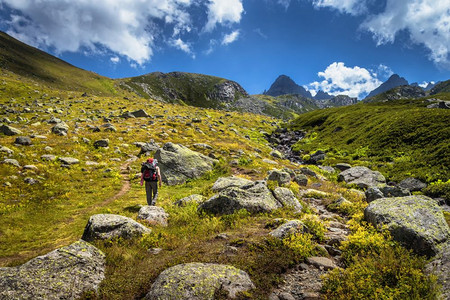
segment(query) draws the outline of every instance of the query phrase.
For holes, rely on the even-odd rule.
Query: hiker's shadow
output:
[[[139,211],[142,207],[142,205],[138,204],[130,206],[124,208],[124,210],[130,212],[135,213],[139,212]]]

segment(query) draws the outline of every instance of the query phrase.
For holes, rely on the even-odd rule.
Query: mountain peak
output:
[[[394,74],[390,76],[388,80],[383,83],[377,88],[372,91],[367,95],[366,99],[387,91],[396,87],[409,84],[407,80],[405,78],[401,77],[397,74]]]
[[[280,75],[274,82],[271,86],[268,91],[265,92],[265,95],[269,95],[274,97],[282,95],[291,94],[298,94],[305,97],[312,98],[312,95],[301,86],[295,83],[289,76],[285,75]]]

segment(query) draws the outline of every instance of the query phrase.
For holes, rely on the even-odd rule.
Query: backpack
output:
[[[156,159],[153,164],[148,162],[146,162],[142,163],[141,171],[143,174],[143,179],[146,181],[156,181],[158,180],[157,176],[156,163]]]

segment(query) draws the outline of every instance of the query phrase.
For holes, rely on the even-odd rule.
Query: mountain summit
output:
[[[285,75],[280,75],[271,86],[268,91],[263,94],[275,97],[282,95],[291,94],[297,94],[308,98],[312,98],[312,96],[309,91],[308,91],[294,82],[291,78]]]
[[[377,88],[372,91],[367,95],[366,99],[387,91],[399,86],[405,85],[409,84],[407,80],[404,78],[396,74],[392,74],[389,79],[383,83]]]

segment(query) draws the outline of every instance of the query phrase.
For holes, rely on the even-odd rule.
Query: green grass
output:
[[[450,117],[450,111],[442,109],[428,109],[423,106],[427,105],[421,100],[401,100],[393,102],[366,104],[361,103],[353,106],[315,111],[302,115],[287,126],[292,130],[303,129],[309,131],[309,136],[299,142],[293,147],[306,153],[311,153],[320,149],[327,151],[328,158],[324,163],[333,164],[337,162],[346,162],[369,166],[380,171],[390,180],[398,181],[411,176],[430,182],[440,179],[445,180],[449,178],[450,157],[446,154],[450,151],[450,129],[447,124]]]

